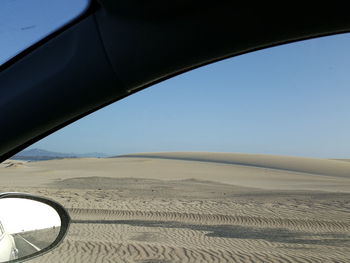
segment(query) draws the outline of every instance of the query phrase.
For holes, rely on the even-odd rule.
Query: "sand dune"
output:
[[[193,179],[203,181],[213,181],[225,184],[230,184],[239,187],[276,190],[305,190],[339,192],[350,192],[350,162],[321,159],[253,155],[210,153],[178,153],[168,154],[164,153],[153,158],[145,153],[145,157],[132,156],[104,159],[90,158],[53,160],[49,161],[31,162],[25,164],[25,177],[21,166],[14,169],[7,169],[3,174],[3,179],[14,186],[31,186],[46,185],[50,183],[67,179],[92,177],[131,178],[170,180],[184,180]],[[84,179],[79,182],[81,188],[89,188],[92,184]]]
[[[154,159],[157,158],[162,159],[183,160],[192,161],[209,162],[258,167],[272,169],[284,170],[296,172],[316,174],[321,175],[334,176],[350,178],[350,163],[343,163],[339,162],[347,159],[338,160],[340,159],[321,159],[300,157],[267,155],[257,154],[224,153],[188,152],[176,152],[174,153],[142,153],[117,156],[118,157],[150,158]]]
[[[67,238],[56,250],[29,262],[164,262],[306,262],[350,262],[350,163],[345,161],[291,157],[217,153],[155,153],[130,155],[116,158],[100,159],[93,158],[56,160],[36,162],[25,162],[7,161],[0,165],[0,175],[3,191],[19,191],[49,197],[63,204],[68,210],[73,220]]]

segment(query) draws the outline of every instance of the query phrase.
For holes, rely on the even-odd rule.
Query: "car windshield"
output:
[[[45,138],[1,164],[0,173],[3,191],[20,191],[48,197],[57,201],[67,208],[72,218],[72,223],[66,238],[58,248],[32,262],[317,262],[348,262],[350,257],[350,121],[349,87],[350,79],[350,35],[344,34],[299,42],[259,51],[228,59],[185,73],[130,96],[88,116]]]

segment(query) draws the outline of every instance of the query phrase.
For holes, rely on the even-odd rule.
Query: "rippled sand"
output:
[[[73,220],[67,237],[63,243],[53,251],[29,262],[241,262],[350,262],[350,163],[339,160],[329,160],[271,156],[195,153],[175,154],[150,154],[108,159],[70,159],[30,163],[9,161],[1,164],[0,173],[3,191],[22,191],[47,196],[58,201],[68,208]]]

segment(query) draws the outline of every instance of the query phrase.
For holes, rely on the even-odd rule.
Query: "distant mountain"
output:
[[[53,152],[45,150],[39,149],[27,149],[18,153],[11,158],[11,159],[24,160],[34,161],[45,160],[57,159],[70,158],[84,158],[88,157],[103,158],[107,157],[107,155],[103,153],[89,153],[83,154],[69,153],[65,153]]]
[[[73,154],[61,153],[48,151],[40,149],[26,149],[16,154],[15,156],[21,156],[25,157],[32,156],[39,156],[56,157],[75,157],[77,156]]]

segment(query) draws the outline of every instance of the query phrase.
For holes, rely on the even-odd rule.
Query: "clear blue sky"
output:
[[[90,0],[0,0],[0,64],[2,64],[36,42],[62,26],[69,22],[82,12],[87,6]]]
[[[205,151],[228,152],[261,153],[321,157],[350,158],[350,35],[346,34],[301,42],[264,50],[229,59],[197,69],[161,83],[109,106],[67,127],[32,146],[50,150],[64,152],[104,152],[110,154],[120,154],[138,152],[169,151]]]
[[[226,60],[200,68],[163,82],[122,100],[86,117],[29,147],[61,152],[85,153],[90,152],[101,152],[113,155],[138,152],[169,151],[205,151],[255,153],[342,158],[350,158],[350,34],[341,35],[305,41],[255,52]]]

